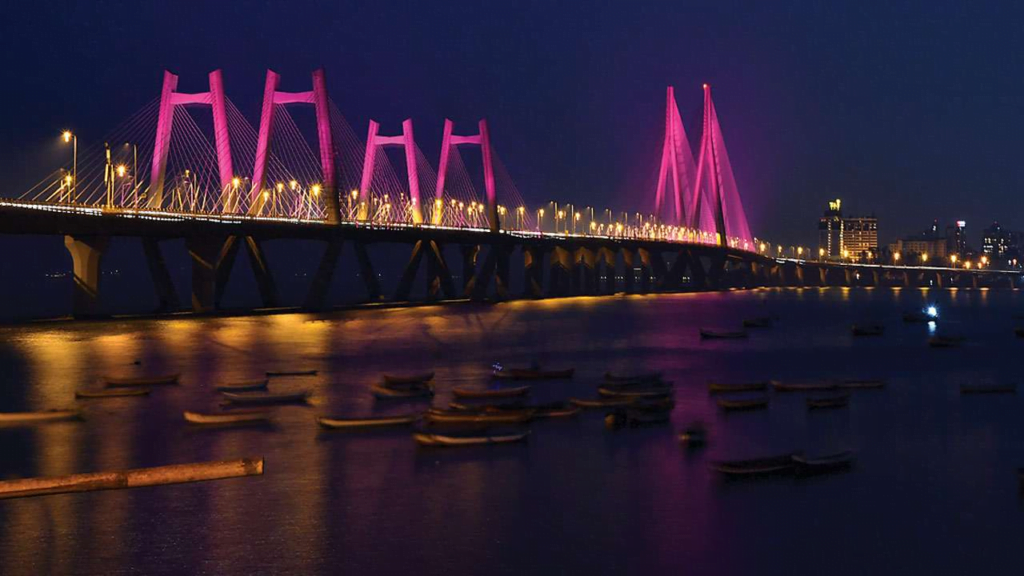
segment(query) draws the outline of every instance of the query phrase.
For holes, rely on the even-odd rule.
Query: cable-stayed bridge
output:
[[[267,71],[259,119],[255,129],[228,97],[220,70],[209,73],[206,92],[179,92],[177,76],[166,71],[158,97],[112,131],[101,145],[79,147],[75,133],[64,133],[71,160],[13,199],[0,200],[0,233],[63,235],[73,261],[75,285],[73,310],[77,317],[104,312],[100,283],[104,253],[111,237],[139,237],[161,311],[179,310],[183,303],[170,280],[160,242],[184,237],[191,261],[191,309],[199,313],[217,310],[239,249],[248,254],[264,306],[281,307],[271,267],[261,244],[278,239],[303,239],[323,242],[323,253],[302,306],[323,310],[344,243],[354,246],[356,257],[351,269],[362,279],[368,300],[409,301],[417,278],[423,277],[425,299],[495,299],[758,286],[774,283],[831,284],[829,273],[804,274],[809,265],[827,271],[828,266],[768,257],[771,246],[751,235],[709,87],[705,85],[702,131],[696,155],[690,147],[671,86],[667,94],[665,128],[657,180],[649,209],[622,212],[558,202],[528,202],[501,161],[486,119],[467,127],[445,119],[439,159],[433,164],[417,145],[412,118],[390,128],[371,120],[362,140],[330,97],[324,70],[314,71],[309,79],[290,79],[301,91],[284,91],[280,75]],[[411,254],[393,287],[382,287],[369,247],[387,243],[411,245]],[[313,109],[314,125],[304,132],[292,111],[300,107]],[[835,282],[857,283],[861,269],[851,268]],[[880,269],[864,273],[881,284]]]

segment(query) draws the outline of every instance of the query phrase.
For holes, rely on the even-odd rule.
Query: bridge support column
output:
[[[192,262],[192,308],[195,313],[208,313],[217,309],[238,249],[237,236],[215,237],[186,237],[186,246]]]
[[[490,246],[484,261],[476,275],[476,279],[472,294],[472,299],[481,301],[487,298],[489,286],[492,276],[495,281],[495,300],[506,300],[509,296],[509,269],[510,249],[503,244],[494,243]]]
[[[304,303],[304,308],[315,311],[324,310],[326,303],[326,296],[343,247],[343,240],[336,238],[328,241]]]
[[[65,236],[65,246],[72,258],[74,284],[72,302],[72,313],[75,318],[94,317],[100,315],[100,281],[102,273],[101,265],[103,256],[109,243],[109,238],[100,236]]]
[[[707,282],[711,290],[718,290],[722,288],[722,283],[725,272],[726,256],[723,254],[719,255],[712,255],[707,274]]]
[[[708,277],[700,257],[692,251],[688,251],[688,257],[691,280],[695,290],[706,290],[708,287]]]
[[[462,257],[462,283],[463,297],[469,297],[473,292],[476,282],[476,267],[478,254],[480,249],[479,245],[462,245],[460,249]]]
[[[580,265],[579,268],[582,273],[581,286],[581,290],[577,291],[578,294],[593,295],[597,293],[597,276],[596,272],[597,262],[597,255],[592,249],[586,248],[580,248],[578,251],[578,256],[577,260]]]
[[[539,298],[543,297],[543,290],[544,280],[543,276],[544,256],[544,250],[538,247],[523,247],[524,267],[524,289],[523,296],[529,298]]]
[[[413,281],[423,256],[424,248],[424,240],[419,240],[413,245],[412,252],[397,285],[393,300],[396,301],[408,301],[410,296]]]
[[[560,246],[556,246],[551,254],[551,261],[547,294],[555,297],[569,295],[571,284],[570,270],[572,270],[572,256],[568,250]]]
[[[623,271],[624,293],[631,294],[635,292],[635,263],[633,250],[622,248],[623,262]]]
[[[604,279],[603,285],[600,285],[598,290],[600,293],[610,295],[616,293],[616,255],[614,251],[606,247],[600,249],[598,255],[599,261],[603,261],[604,265],[603,273]],[[600,283],[600,275],[599,277],[599,285]]]
[[[640,270],[641,277],[640,280],[640,293],[646,294],[652,290],[650,284],[652,273],[652,264],[653,262],[651,253],[647,250],[641,247],[638,251],[641,263]]]
[[[172,281],[157,239],[153,238],[142,238],[142,246],[150,274],[158,300],[157,312],[168,312],[180,308],[180,302]]]
[[[264,307],[270,308],[277,307],[279,303],[277,290],[275,282],[259,240],[252,236],[245,236],[247,254],[254,274]]]
[[[359,274],[363,281],[367,291],[367,296],[370,301],[378,301],[382,300],[382,292],[380,286],[379,279],[372,264],[367,248],[368,245],[360,241],[355,241],[354,246],[359,270]]]
[[[443,292],[446,298],[454,299],[458,297],[451,274],[450,270],[444,257],[442,246],[435,241],[431,240],[426,247],[427,281],[427,299],[436,299],[439,292]]]

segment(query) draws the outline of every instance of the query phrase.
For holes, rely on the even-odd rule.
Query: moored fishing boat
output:
[[[270,379],[262,379],[260,380],[245,381],[220,385],[215,386],[215,390],[223,392],[237,392],[261,390],[266,389]]]
[[[527,394],[530,390],[530,386],[519,386],[519,387],[499,389],[479,389],[460,387],[453,387],[452,392],[455,397],[462,398],[478,399],[495,398],[505,398],[522,396]]]
[[[76,398],[85,399],[94,399],[118,397],[147,396],[151,390],[144,388],[128,388],[116,389],[86,390],[76,390],[75,394]]]
[[[220,413],[203,413],[191,411],[183,411],[184,420],[192,424],[209,425],[217,425],[269,423],[270,419],[269,414],[265,411],[259,411],[252,410],[248,411],[236,411]]]
[[[707,430],[701,423],[695,423],[683,430],[679,437],[680,441],[689,447],[694,448],[701,447],[705,445],[707,441]]]
[[[740,339],[747,338],[748,334],[745,330],[739,331],[720,331],[701,328],[699,331],[701,339]]]
[[[477,403],[461,401],[453,401],[449,402],[448,409],[456,411],[475,412],[498,411],[524,409],[525,406],[521,399],[514,399],[513,401],[497,403]]]
[[[268,377],[302,376],[316,376],[319,370],[313,369],[308,370],[294,370],[272,371],[266,371],[265,374]]]
[[[853,336],[883,336],[885,327],[880,324],[856,324],[851,327],[851,329]]]
[[[801,454],[796,454],[791,457],[798,473],[802,475],[818,474],[832,472],[849,468],[854,463],[855,455],[853,451],[847,450],[828,455],[816,457],[806,457]]]
[[[424,417],[429,423],[455,424],[522,424],[530,421],[535,413],[531,410],[511,411],[504,411],[489,413],[453,411],[430,409]]]
[[[0,425],[7,424],[42,423],[47,422],[78,419],[81,418],[81,411],[74,409],[67,410],[55,410],[24,412],[8,412],[0,413]]]
[[[569,418],[577,415],[583,410],[577,406],[564,406],[556,407],[534,408],[534,419],[549,418]]]
[[[757,382],[731,383],[713,382],[708,382],[708,388],[710,393],[727,392],[761,391],[767,389],[769,385],[769,381],[759,381]]]
[[[409,414],[405,415],[354,418],[347,418],[320,416],[316,418],[316,422],[322,427],[328,429],[338,429],[351,430],[399,426],[403,426],[412,424],[422,417],[420,414]]]
[[[657,411],[635,410],[631,408],[619,408],[605,416],[605,424],[608,429],[617,429],[625,426],[636,427],[645,425],[660,424],[666,423],[670,421],[670,412],[666,411]]]
[[[180,377],[180,373],[174,373],[165,375],[146,377],[126,377],[104,376],[102,379],[108,387],[120,387],[143,386],[164,385],[177,384]]]
[[[774,390],[781,392],[792,391],[807,391],[834,390],[838,388],[838,383],[828,381],[812,382],[791,382],[789,383],[775,380],[771,380],[771,384]]]
[[[379,384],[375,384],[370,387],[371,391],[376,398],[381,400],[390,399],[413,399],[430,398],[434,395],[433,387],[429,385],[407,388],[393,388]]]
[[[404,375],[384,374],[383,377],[384,384],[395,386],[396,385],[401,385],[424,384],[433,380],[435,373],[432,371],[420,373]]]
[[[846,407],[849,401],[849,393],[827,396],[807,397],[806,402],[808,409],[828,409]]]
[[[559,370],[548,370],[508,368],[510,369],[494,370],[493,375],[494,379],[515,380],[547,380],[570,379],[574,376],[574,368]]]
[[[791,472],[795,466],[794,457],[798,453],[787,453],[774,456],[740,460],[711,462],[710,468],[726,476],[752,476]]]
[[[602,386],[598,388],[598,394],[603,397],[614,398],[655,398],[667,396],[671,394],[673,390],[664,388],[650,389],[614,389]]]
[[[602,408],[628,406],[637,400],[635,398],[625,397],[616,397],[616,398],[586,399],[570,398],[568,403],[583,408]]]
[[[244,393],[222,392],[223,396],[229,403],[236,404],[252,405],[261,404],[277,404],[306,402],[310,395],[310,391],[302,391],[291,393]]]
[[[765,397],[748,399],[739,399],[717,398],[717,405],[721,408],[728,411],[741,411],[761,409],[768,407],[769,399],[766,395]]]
[[[999,385],[986,384],[982,385],[960,385],[960,394],[1015,394],[1017,390],[1017,386],[1015,384],[1005,385]]]
[[[413,434],[414,439],[419,445],[426,446],[462,446],[496,444],[500,444],[521,442],[526,440],[530,432],[526,431],[521,433],[498,435],[457,436],[425,433],[417,433]]]

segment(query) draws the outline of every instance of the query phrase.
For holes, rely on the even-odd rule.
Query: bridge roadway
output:
[[[517,296],[532,298],[608,294],[618,291],[637,293],[773,286],[921,286],[1016,287],[1021,274],[1002,271],[844,264],[775,258],[720,246],[638,238],[543,233],[510,230],[497,233],[484,229],[386,223],[344,222],[332,225],[322,221],[228,215],[212,215],[45,204],[0,199],[0,234],[63,235],[74,265],[73,315],[79,318],[102,314],[100,283],[103,256],[111,237],[139,237],[162,313],[182,308],[160,250],[162,240],[184,239],[191,259],[191,309],[199,314],[217,311],[239,248],[246,249],[265,308],[280,307],[273,275],[261,243],[281,239],[320,241],[326,245],[302,307],[317,311],[328,307],[327,294],[344,242],[354,245],[357,269],[369,301],[409,302],[419,267],[425,266],[425,300],[451,299],[502,300]],[[393,290],[385,297],[367,247],[377,244],[402,244],[410,246],[410,256]],[[521,254],[522,291],[512,295],[510,288],[512,254]],[[446,258],[444,246],[459,246],[461,268],[456,276]]]

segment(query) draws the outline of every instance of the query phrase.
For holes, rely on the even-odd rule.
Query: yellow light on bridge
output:
[[[922,253],[921,256],[922,262],[926,263],[927,262],[929,257],[927,253]]]
[[[321,191],[321,185],[319,184],[314,184],[311,188],[312,194],[315,196],[319,196],[319,195]]]
[[[276,189],[278,192],[282,192],[284,188],[284,184],[279,182],[276,185]]]
[[[66,131],[63,131],[61,136],[64,142],[69,144],[73,137],[73,136],[72,132],[68,130],[64,130]]]
[[[575,220],[577,220],[578,221],[580,219],[581,215],[579,212],[576,212],[574,216]]]
[[[296,180],[290,180],[289,185],[290,189],[293,191],[297,189],[298,184]]]
[[[517,210],[517,211],[519,214],[523,214],[525,211],[525,207],[523,206],[519,206]]]
[[[356,189],[354,189],[350,191],[350,196],[351,194],[352,199],[356,199],[358,197],[359,193],[360,192]]]
[[[241,182],[240,178],[236,176],[236,177],[232,178],[231,183],[234,188],[238,188],[239,187]]]
[[[849,251],[845,249],[843,251],[843,258],[849,258]]]
[[[972,264],[970,261],[965,261],[964,264],[965,269],[970,269]]]
[[[542,208],[540,209],[538,209],[538,213],[541,218],[544,216],[545,212],[546,211]]]
[[[894,261],[898,262],[900,260],[901,256],[900,251],[899,253],[898,251],[893,254]]]
[[[760,250],[761,252],[765,252],[767,247],[765,243],[761,243],[760,246]]]
[[[820,247],[818,253],[820,258],[825,256],[825,249]]]
[[[121,164],[116,167],[116,173],[118,177],[124,177],[127,169],[125,165]]]
[[[264,202],[265,201],[269,198],[269,192],[266,190],[264,190],[262,194]]]
[[[798,247],[797,251],[798,255],[802,255],[803,253],[803,247]]]
[[[958,255],[954,254],[950,256],[950,258],[952,263],[955,267],[955,265],[957,261],[957,256]]]
[[[988,259],[987,256],[982,256],[980,259],[980,261],[981,265],[985,265],[988,263]]]

